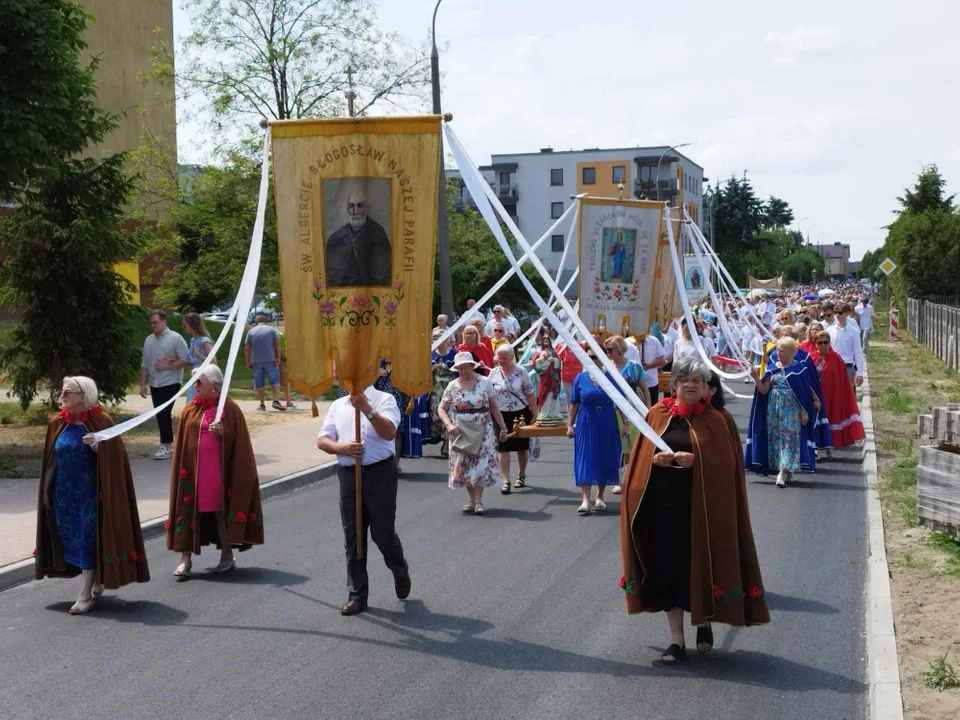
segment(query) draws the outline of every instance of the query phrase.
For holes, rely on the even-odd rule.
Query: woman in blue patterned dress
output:
[[[619,478],[621,443],[618,428],[616,406],[585,369],[575,377],[569,399],[567,436],[574,438],[574,471],[576,484],[581,490],[582,502],[577,511],[582,515],[591,513],[590,498],[592,485],[597,485],[597,496],[592,509],[599,512],[606,510],[603,494],[607,485],[616,485]],[[599,367],[599,362],[592,350],[587,350],[588,357]]]
[[[753,369],[756,390],[750,416],[747,446],[745,450],[745,466],[763,474],[769,471],[778,471],[776,485],[781,488],[792,482],[794,473],[807,469],[812,473],[816,465],[813,455],[815,444],[811,432],[810,418],[814,416],[813,402],[816,397],[811,382],[811,371],[808,366],[795,360],[797,348],[795,340],[790,337],[781,337],[776,344],[777,359],[767,367],[762,377]]]
[[[129,463],[121,438],[97,442],[94,434],[113,425],[112,420],[97,406],[98,390],[92,378],[65,377],[60,395],[61,412],[50,421],[45,444],[40,479],[35,578],[82,576],[81,591],[76,602],[70,609],[70,614],[83,614],[91,610],[104,588],[117,588],[130,582],[147,582],[149,577]]]

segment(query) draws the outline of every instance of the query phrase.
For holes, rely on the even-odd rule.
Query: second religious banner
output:
[[[654,317],[653,311],[658,301],[655,279],[659,270],[658,255],[663,203],[637,200],[619,200],[586,197],[581,200],[579,236],[580,297],[580,317],[593,332],[604,331],[611,334],[646,334]]]
[[[382,359],[392,359],[392,384],[413,397],[431,388],[430,359],[436,222],[441,144],[439,115],[426,117],[362,118],[274,122],[272,128],[278,236],[288,370],[291,386],[314,399],[332,387],[335,371],[341,388],[362,391],[377,379]]]

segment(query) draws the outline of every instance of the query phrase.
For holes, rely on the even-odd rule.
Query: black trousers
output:
[[[340,508],[345,541],[345,550],[349,599],[366,602],[368,597],[368,576],[366,567],[369,548],[366,540],[368,527],[372,539],[379,549],[387,566],[397,578],[404,574],[408,567],[400,540],[395,530],[395,522],[398,481],[395,457],[390,457],[385,460],[364,466],[362,472],[362,535],[365,546],[363,559],[356,558],[356,514],[355,471],[353,466],[339,466],[338,475],[340,490]]]
[[[651,406],[656,404],[659,399],[659,386],[653,386],[655,387],[648,388],[650,395],[651,402]]]
[[[157,424],[159,428],[161,444],[173,444],[174,438],[171,415],[173,405],[171,405],[156,415]],[[181,388],[181,384],[173,384],[160,387],[150,386],[152,403],[155,408],[172,399]]]

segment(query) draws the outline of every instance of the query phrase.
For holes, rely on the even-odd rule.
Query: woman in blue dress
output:
[[[574,438],[574,470],[576,485],[581,489],[582,502],[577,511],[583,516],[591,512],[590,498],[592,485],[597,485],[597,496],[592,508],[599,513],[606,510],[603,494],[607,485],[616,485],[619,478],[621,444],[616,411],[614,403],[596,383],[586,370],[576,375],[569,399],[567,436]],[[593,363],[599,366],[599,360],[589,348],[587,353]]]
[[[81,593],[69,612],[75,615],[89,612],[105,587],[112,589],[131,582],[148,582],[149,575],[128,459],[121,438],[97,442],[93,434],[112,426],[112,421],[97,405],[98,391],[93,379],[78,376],[65,378],[60,395],[61,412],[50,421],[45,443],[40,479],[35,574],[36,578],[82,576]]]
[[[189,347],[189,358],[193,372],[197,370],[211,351],[213,344],[203,320],[197,313],[186,313],[183,318],[183,327],[191,336]],[[191,403],[197,391],[192,387],[187,390],[186,403]]]

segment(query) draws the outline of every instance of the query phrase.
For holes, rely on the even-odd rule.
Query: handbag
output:
[[[458,416],[455,424],[458,431],[450,444],[451,449],[466,456],[474,457],[478,455],[482,444],[484,433],[484,428],[482,420],[469,419]]]

